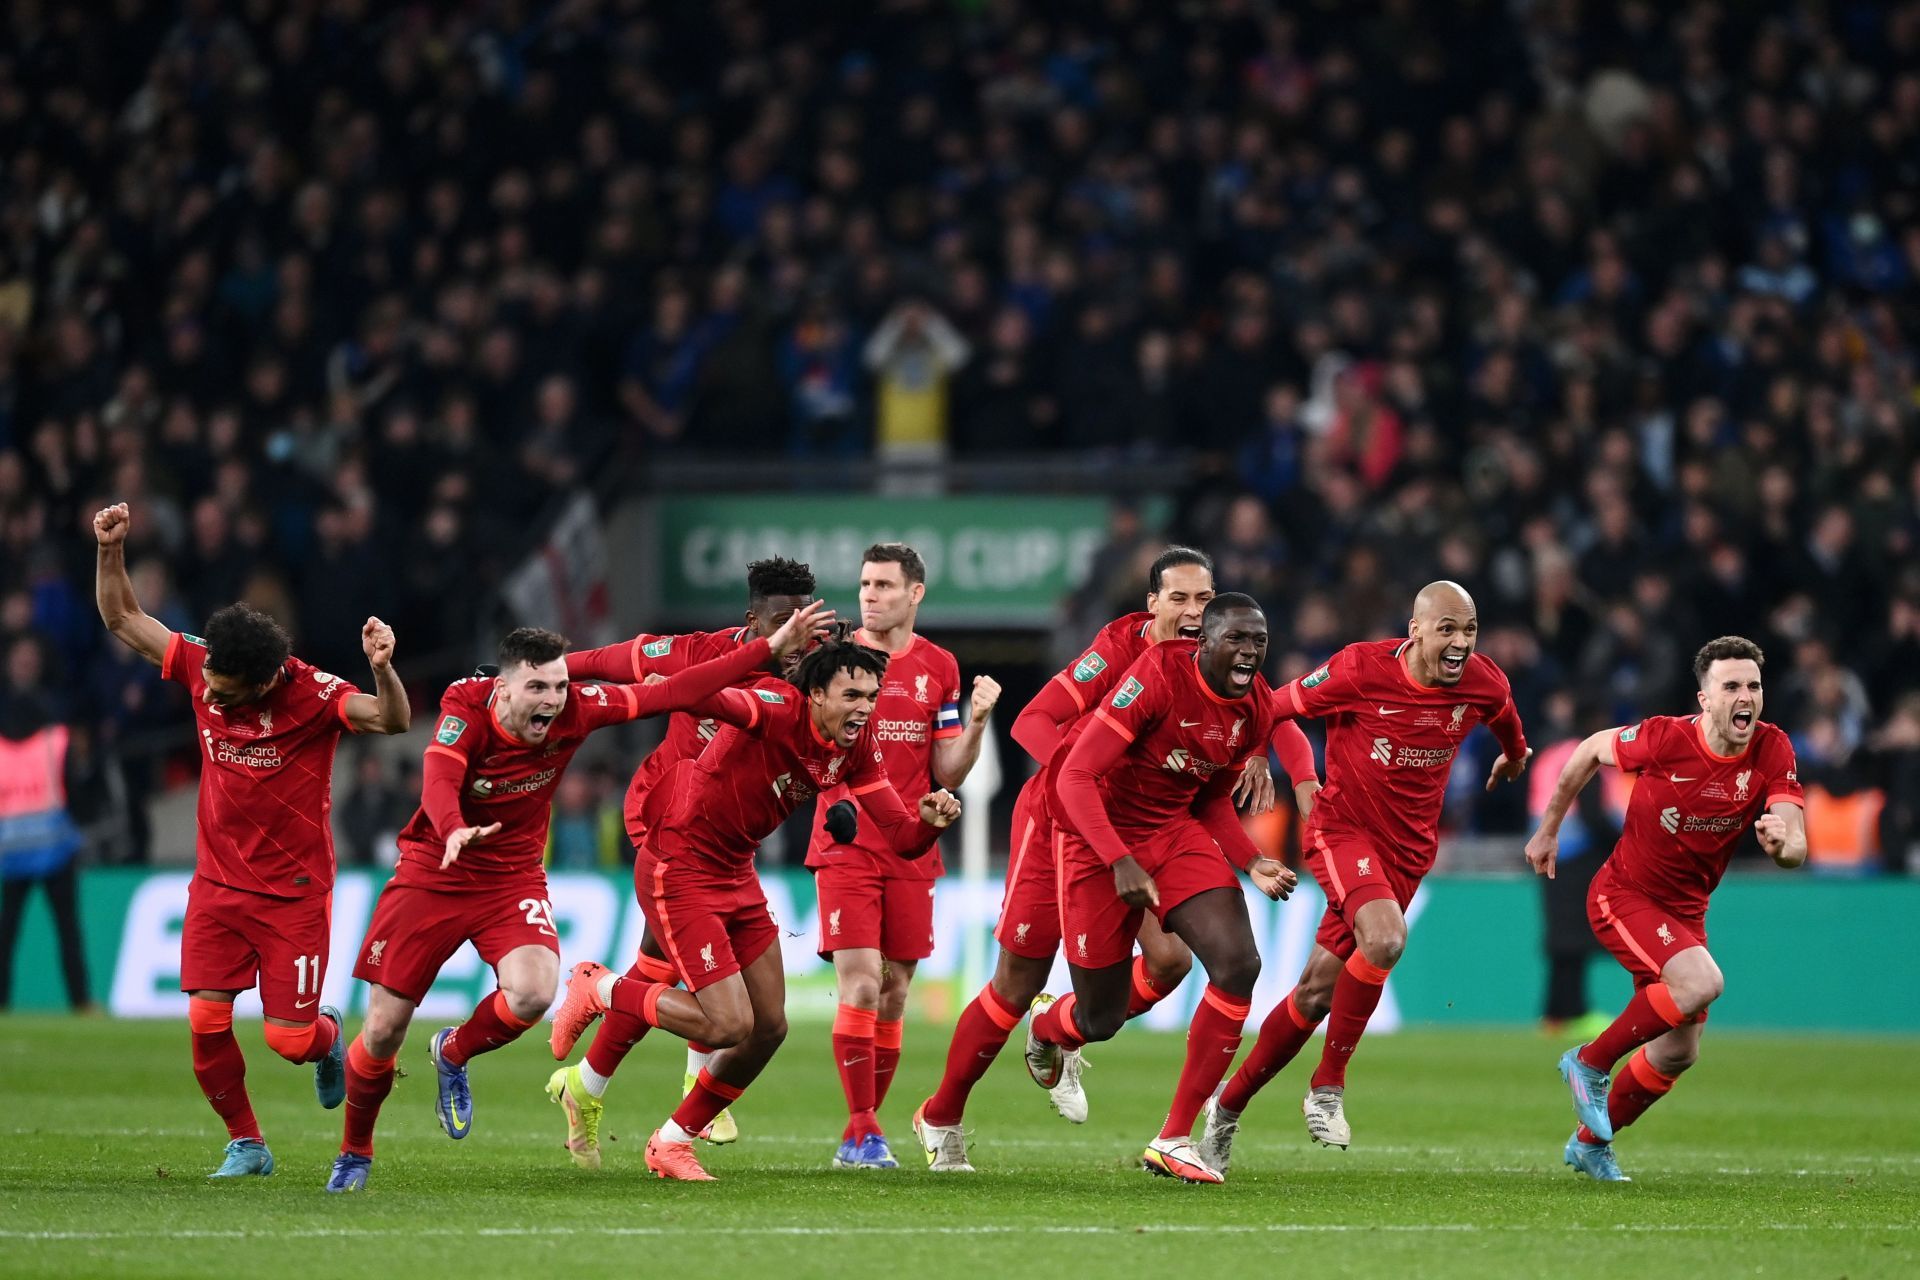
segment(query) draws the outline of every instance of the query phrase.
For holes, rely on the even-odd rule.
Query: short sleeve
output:
[[[1317,669],[1289,683],[1281,692],[1277,701],[1282,714],[1320,718],[1336,710],[1353,695],[1355,682],[1354,662],[1349,649],[1342,649]]]
[[[940,676],[942,698],[935,713],[932,737],[936,740],[946,739],[958,736],[963,732],[964,726],[960,706],[961,691],[959,670],[956,662],[947,654]]]
[[[161,664],[161,673],[163,678],[186,686],[190,689],[196,688],[202,679],[201,672],[206,656],[205,644],[197,637],[181,632],[171,633]]]
[[[1651,721],[1643,721],[1633,725],[1621,727],[1614,732],[1613,743],[1616,765],[1623,772],[1638,773],[1647,767],[1653,756],[1656,727]]]
[[[1783,732],[1770,735],[1772,749],[1767,767],[1767,781],[1765,806],[1769,808],[1776,803],[1787,803],[1805,808],[1804,792],[1797,775],[1797,759],[1788,736]]]
[[[1110,698],[1096,710],[1095,716],[1130,742],[1136,741],[1140,735],[1153,727],[1162,716],[1166,699],[1165,679],[1151,651],[1128,669]]]

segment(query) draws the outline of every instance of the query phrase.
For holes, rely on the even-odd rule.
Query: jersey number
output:
[[[518,907],[526,912],[525,919],[528,924],[537,927],[545,935],[557,937],[557,931],[554,925],[550,901],[533,898],[524,898],[518,903]]]
[[[296,956],[296,996],[302,996],[309,994],[318,995],[322,974],[320,957],[316,954]]]

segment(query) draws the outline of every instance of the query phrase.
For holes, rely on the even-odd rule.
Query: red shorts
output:
[[[642,852],[635,866],[636,892],[648,925],[690,992],[695,992],[742,971],[778,942],[778,932],[757,876],[750,866],[734,874],[696,862],[656,858],[650,850]]]
[[[523,880],[506,885],[446,891],[389,883],[378,898],[354,971],[356,978],[388,988],[418,1005],[445,964],[464,942],[471,941],[485,963],[493,967],[508,953],[522,946],[540,946],[559,954],[559,943],[545,882],[533,887]]]
[[[1128,907],[1115,891],[1113,872],[1080,837],[1064,828],[1056,828],[1057,876],[1062,887],[1060,909],[1062,934],[1067,943],[1067,960],[1077,968],[1100,969],[1130,961],[1145,909]],[[1239,890],[1238,879],[1212,837],[1196,819],[1175,819],[1134,852],[1134,857],[1154,880],[1160,901],[1153,911],[1164,928],[1169,913],[1192,897],[1213,889]]]
[[[890,876],[863,850],[851,854],[816,870],[815,877],[820,925],[819,953],[823,958],[841,949],[878,949],[887,960],[918,961],[933,954],[933,910],[935,884],[933,880]]]
[[[1316,934],[1317,944],[1344,960],[1352,956],[1357,946],[1351,927],[1358,909],[1370,901],[1392,898],[1404,913],[1424,876],[1409,874],[1383,856],[1379,846],[1362,833],[1313,831],[1309,832],[1305,863],[1323,889],[1329,903]]]
[[[1668,959],[1690,947],[1708,945],[1705,918],[1677,914],[1635,889],[1622,885],[1604,865],[1589,884],[1588,917],[1595,936],[1632,976],[1636,988],[1658,981]]]
[[[1002,947],[1013,954],[1034,960],[1050,960],[1058,950],[1061,939],[1060,899],[1055,857],[1055,833],[1044,787],[1045,775],[1035,775],[1020,789],[1013,811],[1013,842],[1000,915],[994,936]]]
[[[284,898],[237,889],[196,875],[190,883],[181,941],[181,991],[239,991],[259,987],[265,1016],[308,1024],[316,1019],[330,948],[331,892],[302,898]]]

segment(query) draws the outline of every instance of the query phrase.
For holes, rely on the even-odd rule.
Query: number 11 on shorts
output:
[[[296,996],[304,996],[310,994],[318,995],[322,974],[319,954],[296,956]]]

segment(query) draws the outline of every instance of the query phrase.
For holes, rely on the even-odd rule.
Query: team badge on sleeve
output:
[[[646,656],[652,658],[664,657],[670,653],[673,643],[673,638],[669,637],[654,641],[642,646],[642,653]]]
[[[766,703],[773,704],[785,704],[785,699],[783,695],[775,691],[763,689],[755,689],[754,692],[759,699]]]
[[[434,738],[440,745],[454,746],[464,734],[468,726],[464,720],[454,715],[445,715],[442,720]]]
[[[1072,670],[1073,679],[1077,682],[1090,682],[1106,669],[1107,663],[1097,651],[1088,651],[1075,665]]]
[[[1330,675],[1330,665],[1324,665],[1301,680],[1303,688],[1313,688],[1326,681]]]
[[[1638,736],[1640,729],[1640,724],[1636,724],[1621,731],[1619,735],[1619,741],[1626,742],[1634,741]]]
[[[1116,709],[1123,709],[1132,704],[1143,691],[1143,687],[1137,679],[1129,677],[1115,695],[1111,704]]]

